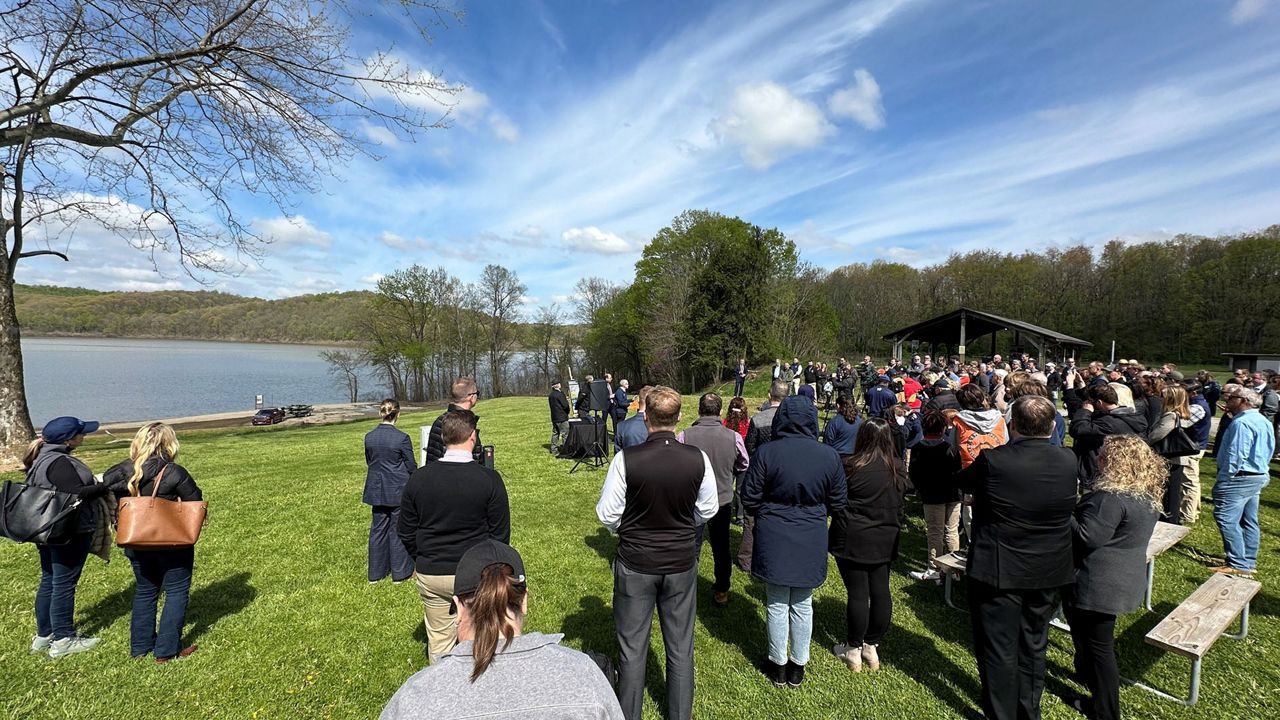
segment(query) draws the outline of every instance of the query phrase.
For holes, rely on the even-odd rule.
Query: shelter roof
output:
[[[966,341],[1001,330],[1018,331],[1039,337],[1048,342],[1062,346],[1092,347],[1092,343],[1037,325],[961,306],[956,310],[894,331],[884,335],[884,339],[893,341],[914,340],[929,342],[959,344],[960,336],[961,316],[965,319]]]

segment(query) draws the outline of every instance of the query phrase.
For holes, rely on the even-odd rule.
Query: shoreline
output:
[[[88,339],[111,340],[162,340],[261,345],[289,345],[313,347],[329,347],[352,348],[360,347],[362,343],[358,341],[318,340],[281,342],[281,341],[226,338],[213,338],[193,336],[153,335],[114,335],[94,333],[23,333],[23,339]]]
[[[300,418],[287,418],[282,422],[267,426],[251,426],[250,421],[256,411],[248,410],[206,414],[151,420],[139,420],[102,422],[99,431],[114,436],[121,433],[129,433],[150,422],[161,422],[173,426],[175,430],[220,429],[238,427],[260,427],[265,429],[284,427],[300,427],[312,425],[323,425],[375,418],[379,413],[379,403],[375,401],[367,402],[322,404],[314,405],[312,415]],[[443,408],[446,402],[435,402],[406,404],[402,405],[402,412],[415,412]]]

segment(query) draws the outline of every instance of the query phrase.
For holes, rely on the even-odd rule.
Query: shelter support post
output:
[[[966,361],[966,314],[961,311],[960,318],[960,328],[958,353],[960,365],[964,365]]]

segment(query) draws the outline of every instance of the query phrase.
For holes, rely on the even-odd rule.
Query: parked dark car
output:
[[[281,422],[286,418],[286,414],[282,409],[276,408],[265,408],[258,411],[251,420],[251,424],[255,426],[262,425],[271,425]]]

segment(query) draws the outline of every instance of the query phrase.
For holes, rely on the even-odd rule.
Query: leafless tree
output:
[[[521,300],[527,288],[520,282],[516,273],[502,266],[491,264],[483,269],[478,290],[483,305],[488,343],[489,362],[493,396],[502,395],[503,372],[511,353],[515,338],[512,326],[519,321]]]
[[[407,134],[447,125],[451,95],[458,90],[432,73],[412,67],[388,50],[365,55],[353,51],[348,21],[374,3],[340,0],[12,0],[0,14],[0,238],[0,446],[29,440],[32,430],[25,397],[19,329],[12,295],[17,261],[37,255],[68,257],[47,242],[78,221],[90,221],[118,234],[152,257],[173,252],[189,275],[225,271],[262,253],[263,243],[233,207],[233,197],[245,192],[270,198],[284,211],[295,194],[317,191],[322,178],[369,148],[363,134],[369,125]],[[441,0],[383,0],[428,42],[432,31],[460,17]]]
[[[533,320],[531,329],[533,330],[539,370],[541,372],[544,385],[549,385],[553,376],[553,372],[557,370],[560,364],[560,352],[557,343],[561,329],[561,319],[559,307],[555,303],[539,308]]]
[[[359,402],[359,391],[360,371],[367,363],[367,358],[360,351],[334,350],[327,350],[319,353],[329,366],[328,370],[347,391],[349,402],[354,403]]]
[[[587,277],[579,280],[574,287],[575,318],[583,325],[590,325],[597,310],[609,302],[620,292],[621,288],[600,277]]]

